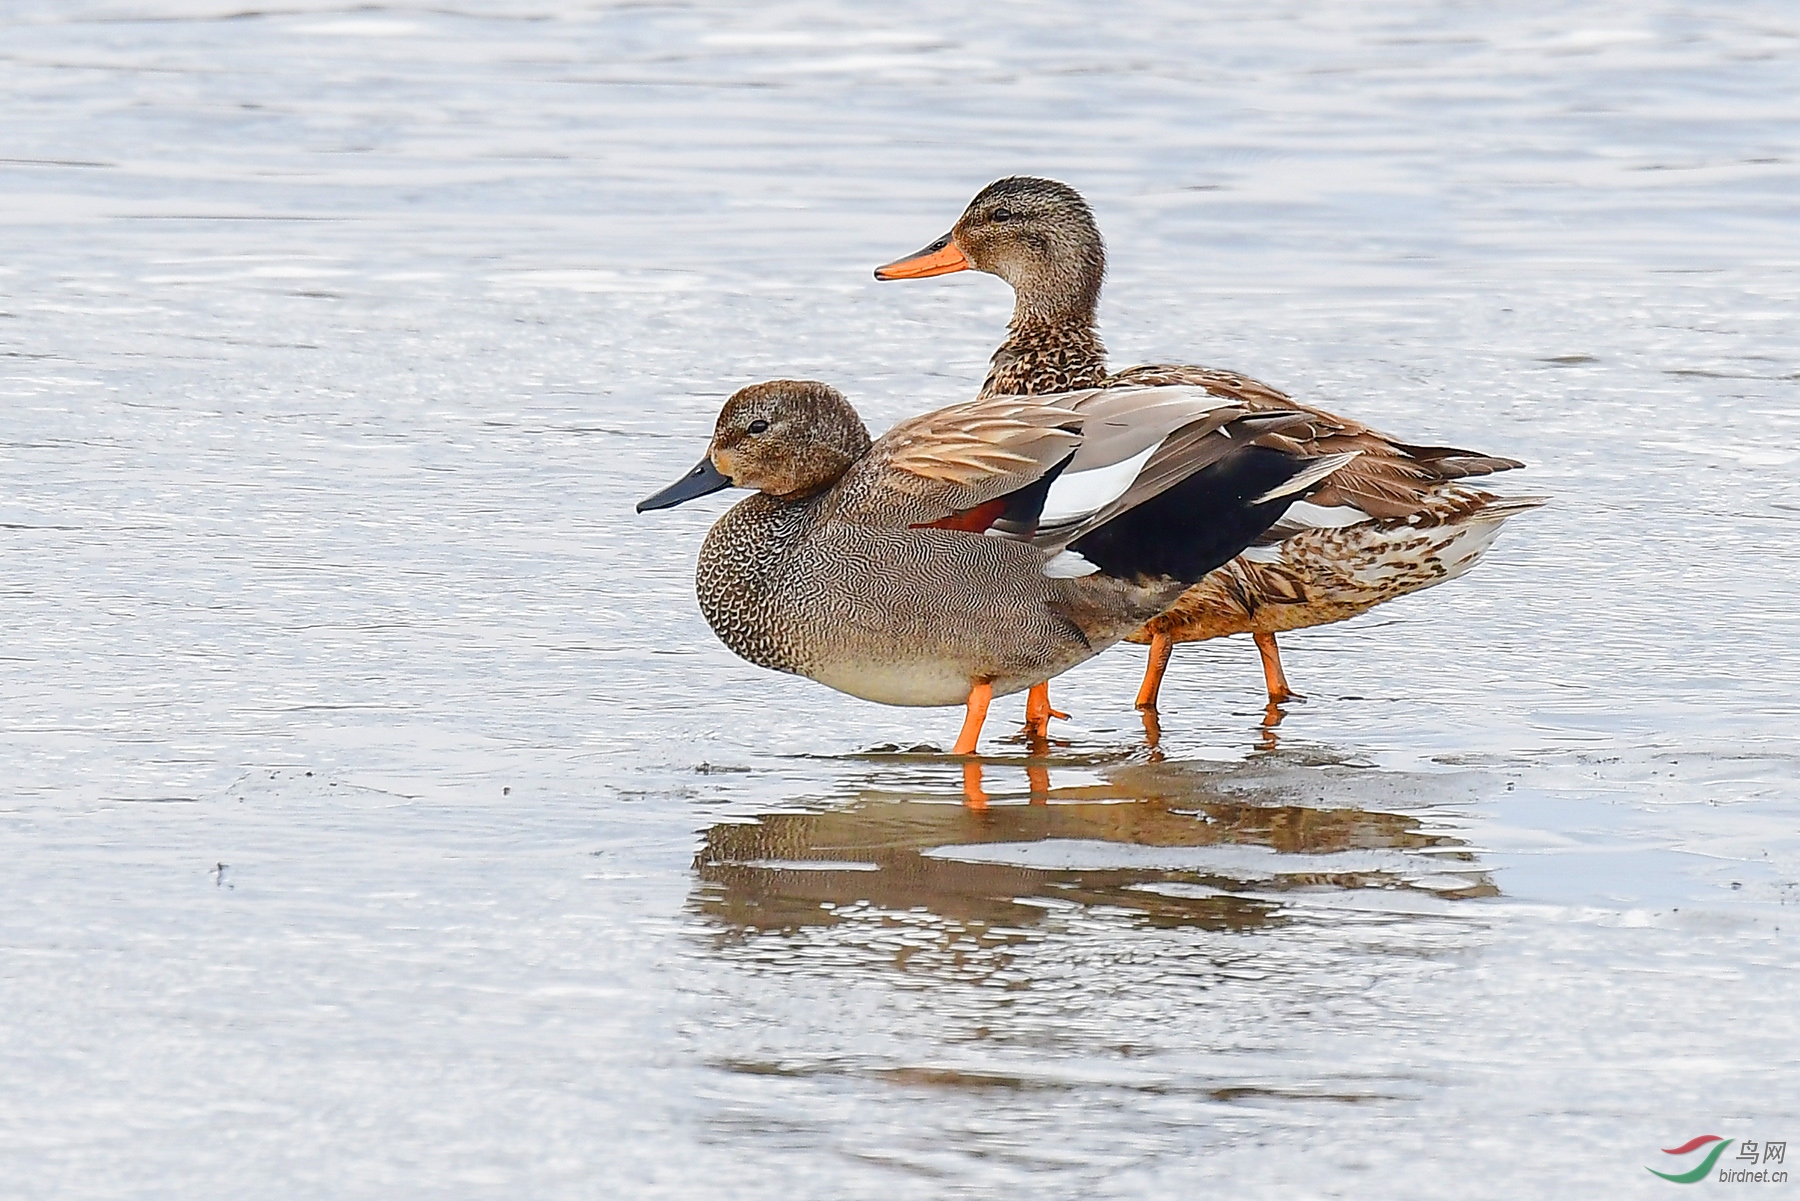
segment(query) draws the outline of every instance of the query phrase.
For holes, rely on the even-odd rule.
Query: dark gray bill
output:
[[[695,468],[675,483],[638,503],[636,507],[637,512],[669,508],[732,486],[732,481],[715,469],[709,456],[703,458]]]

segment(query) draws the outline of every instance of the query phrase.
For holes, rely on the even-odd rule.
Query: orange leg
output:
[[[1052,717],[1067,720],[1069,715],[1053,708],[1050,701],[1047,681],[1033,686],[1028,692],[1024,732],[1028,737],[1041,738],[1047,736],[1049,721]]]
[[[1261,656],[1270,705],[1277,705],[1292,700],[1302,700],[1305,698],[1290,689],[1281,665],[1278,648],[1274,635],[1269,633],[1255,633],[1254,640]]]
[[[1155,632],[1152,637],[1146,671],[1136,702],[1136,709],[1155,712],[1161,683],[1172,653],[1173,641],[1165,632]]]
[[[951,753],[959,755],[974,754],[992,697],[992,688],[989,682],[984,681],[973,684],[967,700],[965,720],[957,741]]]

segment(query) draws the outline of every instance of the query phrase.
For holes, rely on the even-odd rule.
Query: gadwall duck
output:
[[[913,255],[875,270],[877,279],[913,279],[972,269],[1002,277],[1015,289],[1015,308],[1006,339],[994,355],[980,395],[1047,395],[1079,388],[1188,384],[1251,410],[1298,410],[1305,419],[1261,442],[1309,455],[1356,451],[1358,458],[1287,515],[1250,549],[1190,589],[1170,610],[1127,637],[1151,648],[1137,707],[1153,714],[1173,644],[1249,632],[1260,650],[1270,708],[1296,698],[1282,670],[1275,634],[1345,620],[1382,603],[1454,578],[1468,570],[1492,544],[1506,518],[1545,503],[1542,497],[1501,497],[1455,481],[1522,466],[1518,461],[1456,449],[1404,443],[1356,421],[1297,403],[1276,389],[1237,373],[1196,366],[1154,364],[1110,374],[1094,321],[1106,262],[1103,242],[1088,204],[1073,188],[1047,179],[1012,177],[990,184],[975,197],[949,233]]]
[[[670,507],[734,485],[757,490],[714,524],[699,553],[695,585],[703,613],[718,637],[736,654],[757,665],[807,677],[850,695],[892,705],[967,707],[954,754],[973,754],[992,697],[1037,688],[1043,704],[1030,714],[1039,732],[1050,714],[1044,682],[1129,635],[1259,535],[1349,458],[1252,444],[1307,419],[1297,412],[1221,403],[1202,389],[1180,387],[1094,391],[1043,398],[992,398],[953,406],[905,421],[874,443],[849,402],[825,383],[782,380],[745,387],[727,400],[703,460],[679,481],[637,505],[639,512]]]

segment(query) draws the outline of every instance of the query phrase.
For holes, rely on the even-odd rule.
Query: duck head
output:
[[[976,195],[950,232],[915,254],[876,269],[875,277],[882,280],[922,278],[971,268],[1001,277],[1015,289],[1016,317],[1046,322],[1074,317],[1092,318],[1105,270],[1105,248],[1089,206],[1075,189],[1056,181],[1032,177],[1010,177],[993,182]]]
[[[871,448],[869,433],[852,406],[836,389],[816,381],[774,380],[746,387],[733,394],[722,409],[707,454],[685,477],[636,505],[638,512],[671,507],[732,486],[750,488],[782,500],[799,500],[830,487]]]

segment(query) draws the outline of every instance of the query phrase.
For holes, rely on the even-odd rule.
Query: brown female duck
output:
[[[726,646],[754,664],[804,676],[858,697],[895,705],[967,705],[956,754],[973,754],[991,697],[1033,688],[1130,634],[1243,548],[1346,460],[1253,442],[1304,420],[1297,412],[1222,404],[1202,389],[1182,387],[1093,391],[1040,399],[1007,397],[960,404],[906,421],[873,443],[853,408],[833,388],[809,381],[774,381],[741,389],[722,408],[705,458],[681,480],[639,504],[639,511],[669,507],[733,485],[757,490],[715,523],[698,556],[697,593],[707,621]],[[1048,717],[1047,689],[1037,725]]]
[[[1195,366],[1155,365],[1109,373],[1094,319],[1105,268],[1104,245],[1089,207],[1075,190],[1055,181],[1018,176],[997,181],[978,193],[949,233],[917,253],[875,270],[878,280],[918,278],[972,269],[1000,276],[1015,289],[1015,308],[1006,339],[994,355],[980,395],[1047,395],[1078,388],[1186,384],[1251,410],[1298,410],[1305,419],[1259,443],[1311,455],[1356,452],[1357,457],[1241,555],[1212,573],[1127,640],[1150,645],[1150,658],[1136,705],[1153,712],[1173,644],[1249,632],[1260,649],[1271,706],[1295,698],[1281,667],[1275,634],[1348,619],[1381,603],[1456,577],[1471,567],[1492,543],[1506,518],[1544,502],[1534,497],[1503,498],[1456,481],[1521,466],[1520,462],[1456,449],[1404,443],[1361,423],[1297,403],[1277,389],[1233,372]]]

